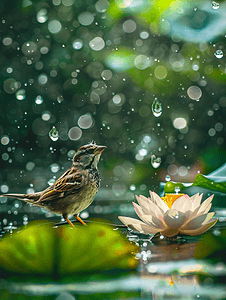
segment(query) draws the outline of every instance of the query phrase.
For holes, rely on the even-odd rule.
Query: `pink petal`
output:
[[[141,195],[139,196],[136,195],[136,198],[144,213],[146,214],[150,214],[156,216],[156,215],[153,210],[152,212],[151,210],[150,202],[152,202],[147,198]]]
[[[180,228],[183,230],[195,230],[204,225],[210,220],[214,213],[210,213],[206,214],[200,215],[192,219],[183,226]]]
[[[154,216],[163,218],[164,213],[162,209],[157,205],[151,201],[149,199],[149,202],[147,204],[146,210],[148,210],[150,214]],[[139,202],[140,200],[143,201],[140,199],[143,199],[140,195],[139,199],[140,197]]]
[[[148,215],[143,212],[140,206],[135,203],[133,203],[134,209],[136,213],[139,217],[142,220],[147,224],[154,227],[155,228],[163,229],[167,228],[163,221],[163,216],[161,221],[159,218],[160,217],[153,216],[149,214]]]
[[[182,212],[185,212],[190,210],[191,212],[192,208],[192,203],[190,197],[188,195],[184,195],[180,197],[179,197],[173,204],[171,208],[171,209],[175,209]]]
[[[170,228],[165,230],[160,232],[161,234],[167,237],[171,237],[176,236],[179,232],[179,230],[177,229],[172,229]]]
[[[127,217],[119,216],[120,221],[133,230],[143,233],[148,234],[154,234],[160,231],[159,230],[159,229],[154,228],[150,226],[149,226],[141,221],[136,219]]]
[[[158,218],[154,216],[150,217],[153,219],[151,221],[154,227],[155,226],[157,228],[162,230],[167,228],[167,226],[163,220],[161,220]]]
[[[154,192],[150,191],[149,191],[152,201],[165,212],[169,209],[169,208],[165,202],[159,197],[159,195]]]
[[[212,195],[204,201],[200,206],[198,211],[197,214],[200,214],[204,212],[208,207],[212,200],[214,196],[215,195]]]
[[[198,195],[200,194],[198,193],[190,197],[192,202],[192,211],[193,211],[200,205],[203,194]]]
[[[211,219],[211,222],[208,223],[203,226],[200,227],[194,230],[183,230],[185,229],[181,230],[180,228],[180,233],[192,236],[199,235],[205,232],[213,226],[214,226],[217,221],[217,219]]]
[[[178,211],[174,209],[170,209],[165,213],[164,220],[169,229],[179,229],[184,223],[186,219],[186,217],[185,213]]]
[[[152,220],[152,216],[149,214],[144,213],[144,212],[140,206],[133,202],[132,203],[134,207],[134,209],[139,218],[147,224],[152,225],[153,225],[151,221]]]

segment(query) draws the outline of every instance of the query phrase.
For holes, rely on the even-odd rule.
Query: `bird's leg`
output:
[[[67,215],[63,215],[63,218],[74,228],[75,227],[71,221],[69,220]]]
[[[74,217],[82,224],[87,226],[87,224],[77,215],[79,214],[75,214]]]

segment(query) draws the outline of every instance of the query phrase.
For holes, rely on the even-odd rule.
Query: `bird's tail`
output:
[[[16,198],[20,200],[25,201],[25,202],[33,204],[35,202],[39,199],[41,194],[43,193],[39,192],[38,193],[28,194],[4,194],[0,196],[1,197],[5,197]]]

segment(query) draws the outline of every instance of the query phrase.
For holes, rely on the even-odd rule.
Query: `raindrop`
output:
[[[54,163],[50,165],[50,168],[53,173],[57,173],[60,169],[60,166],[58,164]]]
[[[161,158],[159,157],[154,156],[156,155],[152,155],[151,158],[151,163],[153,167],[154,168],[158,168],[160,166],[161,162]]]
[[[136,189],[136,187],[133,183],[131,186],[130,184],[130,189],[131,191],[135,191]]]
[[[46,8],[42,8],[44,9],[39,10],[37,14],[37,21],[40,23],[44,23],[46,22],[48,18],[47,14],[48,12]]]
[[[219,59],[223,57],[223,53],[222,50],[217,50],[214,54],[216,57],[217,58]]]
[[[52,141],[57,141],[59,137],[59,134],[56,128],[55,127],[54,125],[51,130],[49,132],[49,137],[50,137]]]
[[[60,103],[64,101],[64,99],[62,95],[58,95],[60,96],[57,96],[57,100],[59,104]]]
[[[53,178],[52,178],[47,182],[49,186],[53,185],[54,184],[56,180]]]
[[[25,94],[25,90],[23,89],[21,89],[17,91],[15,95],[16,95],[17,100],[24,100],[26,96]]]
[[[172,178],[168,175],[166,175],[165,179],[168,183],[171,179]]]
[[[220,5],[218,5],[220,4],[214,1],[212,1],[212,8],[214,9],[218,9]]]
[[[152,104],[152,111],[154,116],[157,117],[161,116],[162,112],[162,106],[158,99],[155,99]]]
[[[76,50],[78,50],[82,48],[83,46],[83,41],[80,39],[75,39],[72,44],[73,48]]]
[[[42,104],[43,102],[43,97],[40,95],[38,95],[35,99],[35,103],[38,105]]]

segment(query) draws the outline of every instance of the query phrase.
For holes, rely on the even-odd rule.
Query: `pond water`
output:
[[[194,258],[194,253],[201,236],[193,237],[181,237],[176,240],[162,239],[158,234],[157,236],[140,234],[126,228],[117,221],[117,215],[110,216],[116,224],[112,224],[113,230],[120,230],[127,238],[131,242],[139,245],[140,251],[135,255],[139,261],[138,269],[132,272],[118,275],[111,271],[107,272],[107,274],[98,279],[98,272],[93,274],[89,279],[77,279],[64,283],[60,283],[49,281],[39,282],[30,280],[10,279],[0,279],[0,288],[5,298],[0,299],[42,299],[55,299],[59,300],[68,299],[142,299],[204,299],[208,300],[221,299],[226,299],[226,286],[225,282],[226,274],[226,265],[222,262],[212,263],[205,260],[198,260]],[[216,236],[219,236],[222,230],[226,228],[226,221],[224,217],[209,231]],[[2,228],[2,234],[9,231],[13,236],[17,231],[17,227],[10,223]],[[53,226],[62,226],[66,222],[58,222],[56,218],[52,222]],[[86,220],[87,224],[96,223],[101,223],[100,219]],[[218,219],[222,218],[222,214],[218,214],[219,209],[215,208]],[[34,215],[30,215],[35,218],[42,218],[42,214]],[[44,218],[39,226],[46,225]],[[97,213],[94,217],[101,217]],[[114,207],[116,212],[118,205]]]
[[[87,224],[98,224],[107,220],[131,242],[140,246],[138,268],[131,273],[118,275],[111,272],[101,279],[95,276],[86,281],[75,280],[69,283],[21,281],[4,279],[0,280],[0,299],[72,299],[226,299],[225,253],[226,243],[223,237],[226,227],[226,124],[225,120],[226,110],[226,1],[153,0],[0,0],[0,104],[0,194],[11,193],[33,194],[49,187],[70,167],[77,149],[93,141],[108,148],[102,153],[98,166],[101,176],[101,186],[93,204],[79,214]],[[147,236],[128,230],[120,223],[118,216],[136,217],[132,203],[137,195],[149,196],[150,189],[162,196],[166,193],[186,193],[190,196],[202,192],[204,200],[214,193],[213,210],[218,220],[217,224],[208,231],[213,234],[194,237],[182,237],[176,241],[162,239],[158,236]],[[22,225],[26,226],[35,220],[41,220],[43,226],[50,222],[53,228],[68,226],[61,217],[38,207],[7,197],[0,197],[0,247],[5,234],[16,235]],[[215,249],[213,257],[196,260],[194,254],[200,241],[208,236],[204,249]]]

